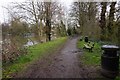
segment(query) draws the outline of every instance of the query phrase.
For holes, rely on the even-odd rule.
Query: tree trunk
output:
[[[102,5],[101,18],[100,22],[101,34],[100,39],[103,40],[105,39],[104,36],[106,32],[106,22],[105,15],[107,6],[107,2],[102,2],[101,5]]]
[[[50,7],[51,3],[49,2],[44,2],[46,3],[45,7],[46,5],[46,41],[51,41],[51,14]]]
[[[120,48],[120,22],[119,20],[118,27],[118,44]]]
[[[113,32],[112,28],[113,26],[114,19],[115,7],[116,2],[112,2],[110,6],[109,21],[108,24],[107,28],[108,26],[108,32],[110,36]]]
[[[37,33],[39,38],[38,37],[40,43],[41,41],[41,37],[40,30],[39,23],[36,13],[34,1],[32,1],[33,14],[35,19],[37,29]]]

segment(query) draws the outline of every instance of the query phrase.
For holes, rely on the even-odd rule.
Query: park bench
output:
[[[94,47],[94,43],[90,43],[90,42],[86,44],[85,43],[83,49],[88,49],[91,53],[92,51],[92,50]]]

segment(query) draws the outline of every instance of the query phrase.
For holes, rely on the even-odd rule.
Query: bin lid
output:
[[[114,45],[104,45],[100,48],[103,50],[117,50],[115,51],[119,50],[119,47]]]

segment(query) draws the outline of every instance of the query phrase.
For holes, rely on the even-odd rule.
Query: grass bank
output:
[[[57,49],[65,43],[67,39],[66,37],[61,37],[63,38],[59,38],[55,40],[48,42],[40,44],[37,44],[33,46],[28,47],[28,54],[27,55],[23,55],[16,60],[15,62],[10,65],[5,67],[3,65],[4,70],[3,71],[3,78],[10,78],[11,76],[10,75],[14,73],[18,72],[25,69],[27,65],[28,65],[33,62],[43,57],[44,56],[46,56],[50,54],[55,52],[56,48]]]
[[[86,44],[86,42],[82,41],[78,41],[77,46],[79,48],[83,50],[83,53],[80,58],[80,62],[81,60],[83,64],[87,66],[100,66],[101,64],[101,56],[102,52],[101,47],[103,45],[108,43],[104,43],[104,44],[100,42],[95,42],[94,41],[95,45],[93,49],[93,52],[89,52],[88,50],[84,49],[83,48],[84,44]],[[120,80],[120,77],[117,76],[115,80]],[[120,68],[120,62],[119,64],[119,70]],[[120,61],[120,60],[119,59],[119,61]]]
[[[89,52],[88,50],[84,49],[83,48],[84,44],[86,44],[86,42],[82,41],[78,41],[77,47],[81,49],[83,49],[83,54],[80,59],[81,59],[84,64],[90,66],[95,66],[100,65],[100,63],[101,59],[100,61],[102,50],[101,49],[101,45],[98,43],[94,42],[95,44],[93,50],[93,52]]]

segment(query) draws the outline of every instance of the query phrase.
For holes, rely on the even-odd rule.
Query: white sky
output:
[[[10,2],[23,2],[27,0],[0,0],[0,23],[3,23],[1,22],[7,21],[8,13],[7,15],[7,11],[4,7],[3,9],[3,5],[5,7],[7,7]],[[69,6],[72,2],[72,0],[59,0],[59,3],[60,2],[68,8],[69,8]],[[58,0],[54,0],[57,1],[58,1]]]
[[[0,23],[5,22],[3,21],[7,21],[8,16],[7,11],[5,8],[2,8],[4,7],[2,6],[7,7],[7,5],[11,2],[23,2],[28,0],[0,0]],[[60,2],[65,6],[67,6],[65,7],[69,9],[70,8],[70,4],[74,1],[81,1],[79,0],[53,0],[55,1],[59,1]],[[83,0],[86,1],[90,1],[88,0]],[[45,1],[49,1],[51,0],[47,0]],[[116,0],[112,0],[115,1],[116,1]],[[98,1],[100,0],[96,0]],[[118,1],[120,0],[117,0]]]
[[[7,19],[7,11],[4,7],[3,9],[3,5],[5,7],[7,7],[7,5],[11,2],[24,2],[26,0],[0,0],[0,23],[5,22],[3,21]]]

